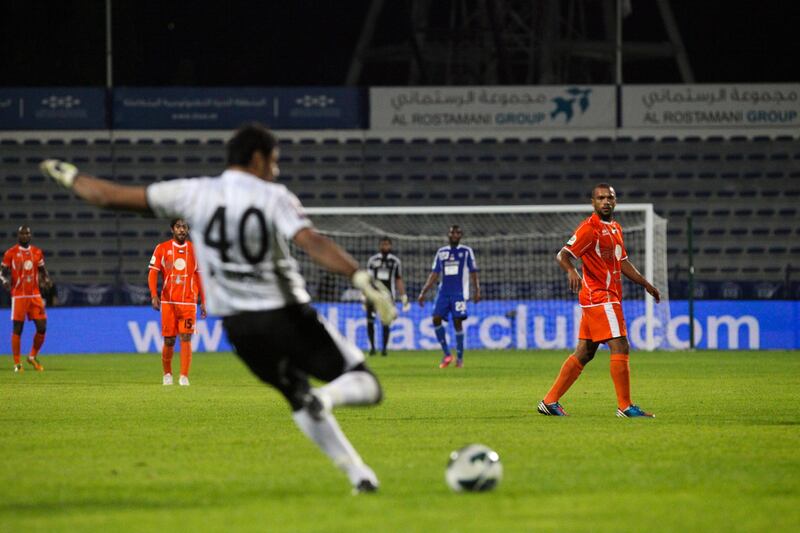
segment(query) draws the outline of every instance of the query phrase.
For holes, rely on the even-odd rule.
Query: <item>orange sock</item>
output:
[[[172,369],[171,365],[174,352],[174,346],[169,346],[165,343],[162,349],[162,365],[164,374],[172,374]]]
[[[11,339],[12,353],[15,366],[16,365],[20,364],[21,343],[21,339],[19,335],[12,333]]]
[[[38,354],[44,342],[45,338],[45,333],[35,333],[31,350],[29,357],[36,357]]]
[[[192,349],[191,342],[185,342],[181,341],[181,349],[180,353],[181,359],[181,375],[188,377],[192,356]]]
[[[610,357],[610,372],[615,387],[619,408],[624,410],[631,405],[630,392],[630,377],[629,356],[624,354],[612,354]]]
[[[577,379],[581,373],[584,367],[573,354],[566,359],[561,368],[559,375],[544,399],[544,403],[553,403],[558,401],[568,390]]]

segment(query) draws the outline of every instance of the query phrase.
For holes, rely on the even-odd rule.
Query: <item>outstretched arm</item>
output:
[[[40,165],[41,170],[46,176],[50,177],[63,186],[72,190],[89,204],[104,208],[135,211],[147,213],[151,212],[146,199],[146,188],[141,186],[124,186],[83,173],[79,173],[77,167],[67,162],[56,160],[45,160]]]
[[[79,174],[76,179],[73,186],[73,190],[77,195],[93,205],[104,208],[127,210],[142,212],[150,212],[146,197],[145,187],[139,186],[125,186],[84,174]]]
[[[388,325],[396,318],[397,314],[391,295],[383,284],[373,279],[367,271],[358,269],[358,264],[352,256],[332,240],[318,233],[315,229],[306,227],[297,232],[292,240],[318,264],[330,271],[350,277],[354,286],[362,291],[367,300],[374,306],[383,324]]]
[[[568,283],[569,287],[574,293],[578,293],[580,291],[582,284],[582,279],[573,263],[574,256],[565,248],[562,248],[556,256],[556,259],[561,268],[568,274]]]
[[[655,299],[656,303],[660,303],[660,291],[649,282],[627,258],[621,262],[621,269],[623,274],[629,279],[638,285],[643,286],[648,293]]]
[[[437,272],[431,272],[423,287],[422,288],[420,293],[418,297],[419,306],[423,306],[426,292],[437,282],[439,277]]]
[[[314,228],[304,228],[295,235],[293,240],[297,245],[311,257],[311,259],[321,266],[332,272],[345,275],[349,277],[353,275],[358,268],[358,264],[352,256],[332,240],[320,234]]]

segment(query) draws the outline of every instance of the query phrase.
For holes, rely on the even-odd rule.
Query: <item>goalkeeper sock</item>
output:
[[[374,319],[367,319],[367,331],[370,347],[370,351],[373,352],[375,351],[375,334]]]
[[[29,356],[32,357],[36,357],[38,354],[44,342],[45,338],[45,333],[37,333],[34,335],[32,347]]]
[[[624,410],[632,404],[630,396],[630,377],[629,356],[624,354],[612,354],[610,357],[610,371],[617,397],[619,409]]]
[[[584,367],[572,353],[562,365],[560,372],[556,380],[548,392],[543,401],[548,404],[556,402],[563,396],[577,379],[581,373]]]
[[[15,366],[20,364],[21,343],[21,339],[20,335],[12,333],[11,340],[12,353]]]
[[[192,358],[192,348],[191,341],[181,341],[180,356],[180,362],[181,370],[180,372],[182,376],[188,376]]]
[[[383,339],[382,337],[383,345],[383,350],[384,354],[387,350],[388,345],[390,336],[390,327],[388,326],[383,326],[382,332],[383,334]]]
[[[436,337],[440,344],[443,350],[445,356],[449,356],[450,354],[444,325],[440,325],[435,327],[435,331]]]
[[[165,343],[162,348],[162,365],[164,374],[172,374],[172,369],[171,365],[174,352],[174,346],[170,346]]]
[[[458,360],[463,360],[464,348],[464,337],[465,335],[463,331],[457,331],[455,335],[456,341],[456,351]]]

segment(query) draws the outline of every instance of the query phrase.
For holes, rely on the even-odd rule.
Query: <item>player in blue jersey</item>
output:
[[[434,259],[431,272],[420,293],[418,299],[420,306],[424,305],[425,294],[435,283],[439,282],[433,315],[436,336],[442,347],[444,355],[439,367],[445,369],[453,360],[442,321],[451,316],[456,338],[457,367],[463,367],[464,341],[463,322],[467,316],[467,302],[470,298],[470,280],[474,287],[473,302],[480,302],[480,289],[477,266],[474,253],[470,247],[459,244],[464,232],[458,225],[452,225],[449,229],[448,236],[450,244],[438,250]]]

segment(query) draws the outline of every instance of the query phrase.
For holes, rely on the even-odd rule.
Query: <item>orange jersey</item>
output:
[[[150,261],[149,268],[161,273],[163,280],[161,299],[163,303],[197,303],[200,289],[197,279],[198,275],[198,269],[192,242],[186,241],[182,246],[173,240],[158,244]]]
[[[38,247],[30,245],[26,248],[17,244],[6,251],[3,257],[2,265],[9,268],[11,272],[11,297],[40,296],[39,283],[39,268],[45,266],[43,252]]]
[[[624,246],[622,228],[617,221],[605,222],[595,213],[580,224],[565,246],[572,255],[582,260],[583,285],[579,295],[580,306],[590,306],[607,303],[622,302],[621,262],[627,259],[627,252]]]

